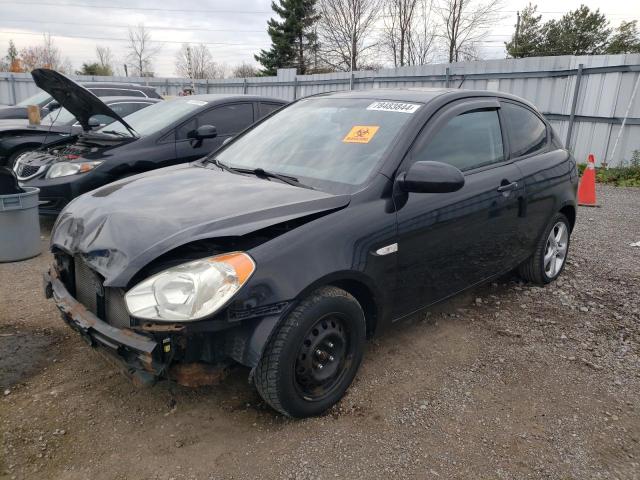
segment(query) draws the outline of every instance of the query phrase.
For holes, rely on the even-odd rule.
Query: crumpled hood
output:
[[[67,77],[53,70],[42,68],[32,70],[31,74],[37,86],[48,93],[63,107],[76,117],[85,131],[91,130],[89,120],[92,116],[102,114],[114,119],[122,124],[128,129],[133,130],[122,118],[90,91],[75,82]]]
[[[59,216],[51,235],[51,245],[72,254],[81,254],[89,264],[105,278],[105,285],[124,287],[136,272],[159,256],[179,246],[201,239],[242,235],[286,221],[329,210],[345,207],[350,201],[350,195],[335,195],[248,176],[224,172],[216,168],[191,165],[179,165],[124,179],[80,196],[68,205]]]

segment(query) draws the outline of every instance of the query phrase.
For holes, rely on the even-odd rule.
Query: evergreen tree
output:
[[[623,21],[617,29],[615,34],[612,37],[606,49],[606,53],[613,54],[640,53],[640,32],[638,31],[637,20],[627,22]]]
[[[521,58],[541,55],[541,47],[543,44],[543,40],[541,19],[541,15],[536,15],[537,11],[537,6],[530,3],[522,12],[519,25],[511,40],[505,44],[508,55],[513,58]]]
[[[605,53],[611,31],[608,27],[608,22],[604,14],[600,13],[598,8],[594,13],[586,5],[581,5],[579,8],[566,14],[558,20],[550,20],[543,25],[542,30],[544,40],[541,55],[593,55]]]
[[[275,75],[278,68],[295,67],[300,75],[308,72],[311,63],[306,54],[317,50],[317,36],[312,28],[319,18],[315,9],[316,0],[279,0],[278,4],[273,0],[272,9],[281,19],[280,21],[272,18],[268,23],[268,33],[272,41],[270,50],[262,50],[255,58],[263,67],[261,75]]]

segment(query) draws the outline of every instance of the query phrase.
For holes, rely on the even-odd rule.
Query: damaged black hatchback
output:
[[[562,148],[549,124],[531,105],[516,97],[496,93],[453,90],[379,90],[328,94],[299,100],[250,128],[210,156],[190,164],[175,166],[129,177],[80,196],[63,209],[52,232],[51,246],[56,261],[44,278],[47,295],[54,298],[67,323],[100,349],[113,355],[136,382],[147,383],[166,377],[188,386],[214,382],[235,362],[249,367],[251,379],[266,402],[280,412],[297,418],[320,414],[337,402],[349,387],[361,361],[366,337],[447,297],[516,268],[528,280],[542,284],[553,281],[563,269],[576,216],[576,164],[570,154]]]

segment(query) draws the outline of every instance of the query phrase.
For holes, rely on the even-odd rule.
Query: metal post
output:
[[[296,100],[297,98],[297,91],[298,81],[297,76],[294,77],[293,92],[293,100]]]
[[[583,64],[579,64],[575,82],[570,115],[569,122],[565,144],[566,149],[570,150],[570,146],[572,132],[574,123],[577,104],[578,99],[583,68]]]
[[[206,91],[205,89],[206,94],[209,94],[210,92],[209,79],[206,79],[205,87]]]
[[[446,88],[449,88],[450,84],[450,67],[446,67],[445,74],[445,84]]]
[[[243,77],[243,93],[246,94],[248,93],[248,84],[246,76],[244,79]]]
[[[11,90],[12,98],[12,103],[10,104],[15,105],[17,102],[16,92],[15,85],[15,78],[13,74],[10,74],[9,78]]]
[[[354,73],[352,72],[350,76],[350,90],[352,90],[354,89],[355,77]]]

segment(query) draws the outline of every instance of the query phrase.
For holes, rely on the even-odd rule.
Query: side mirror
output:
[[[405,192],[426,193],[443,193],[454,192],[460,189],[464,186],[465,180],[461,171],[455,167],[445,163],[428,161],[418,161],[413,164],[406,173],[402,173],[397,177],[397,181],[401,190]]]
[[[217,137],[217,130],[215,126],[209,125],[202,125],[195,130],[189,133],[188,137],[198,140],[213,138]]]
[[[51,112],[60,108],[60,104],[56,101],[55,100],[51,102],[46,106],[46,107],[49,112]]]

